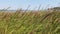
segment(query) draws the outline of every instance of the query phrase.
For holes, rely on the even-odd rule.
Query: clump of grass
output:
[[[48,11],[43,12],[45,11],[40,12],[42,11],[33,12],[35,11],[28,12],[24,11],[26,12],[22,12],[21,10],[16,10],[18,11],[11,13],[13,12],[0,12],[0,34],[60,34],[60,12],[58,11],[48,12],[50,11],[46,12]]]

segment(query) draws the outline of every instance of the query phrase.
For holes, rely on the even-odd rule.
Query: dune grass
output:
[[[14,12],[13,13],[11,12],[0,12],[0,34],[60,34],[60,12],[59,11],[55,11],[51,12],[47,11],[43,12],[45,11],[41,12],[39,11],[35,12],[33,11],[29,12],[25,12],[18,11]]]

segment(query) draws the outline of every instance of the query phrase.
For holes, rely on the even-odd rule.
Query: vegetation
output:
[[[37,11],[33,12],[35,11],[28,12],[30,11],[26,12],[23,12],[19,10],[15,11],[17,12],[0,12],[0,34],[60,34],[60,12],[59,11],[55,11],[49,12],[51,11]]]

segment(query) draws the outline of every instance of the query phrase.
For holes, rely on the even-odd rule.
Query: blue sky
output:
[[[38,9],[39,5],[41,5],[41,8],[39,9],[46,9],[44,8],[51,7],[60,6],[60,0],[0,0],[0,9],[7,8],[8,7],[12,7],[9,9],[13,9],[14,10],[19,8],[26,9],[28,6],[29,4],[30,6],[29,10],[30,9]]]

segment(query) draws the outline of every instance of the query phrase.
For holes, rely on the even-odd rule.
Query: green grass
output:
[[[13,12],[0,12],[0,34],[60,34],[60,12],[59,11],[47,12],[48,11],[44,12],[45,11],[41,12],[37,11],[39,12],[17,12],[19,11],[15,12],[11,13]]]

